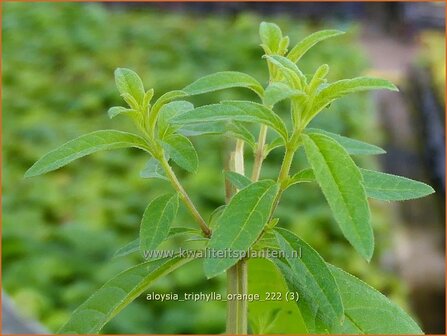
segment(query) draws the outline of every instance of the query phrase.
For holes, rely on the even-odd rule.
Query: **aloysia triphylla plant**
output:
[[[359,168],[350,156],[385,153],[381,148],[322,130],[307,127],[320,112],[330,113],[331,102],[351,93],[377,89],[398,90],[387,80],[364,77],[327,82],[328,65],[323,64],[310,76],[303,74],[297,64],[302,56],[315,44],[343,33],[335,30],[318,31],[301,41],[289,50],[289,40],[274,23],[261,23],[260,35],[270,78],[265,88],[250,75],[238,72],[221,72],[206,76],[180,90],[166,93],[152,103],[154,89],[146,91],[140,78],[131,70],[117,69],[115,73],[116,85],[128,107],[113,107],[108,111],[111,118],[121,115],[131,118],[140,134],[127,133],[115,130],[103,130],[84,135],[65,144],[41,158],[25,173],[28,178],[60,168],[74,160],[101,150],[135,147],[147,153],[150,158],[141,174],[144,178],[157,178],[169,181],[173,188],[173,193],[160,196],[150,202],[143,215],[138,239],[118,251],[119,255],[155,249],[172,235],[197,235],[198,230],[172,226],[180,203],[187,208],[197,223],[206,242],[204,247],[214,253],[203,259],[204,276],[210,278],[227,271],[228,293],[247,294],[247,258],[229,254],[221,258],[217,252],[225,250],[239,251],[277,249],[284,251],[284,258],[269,258],[291,291],[299,293],[300,297],[296,303],[309,333],[421,333],[420,328],[405,312],[367,284],[338,268],[325,262],[318,252],[292,232],[279,227],[280,221],[274,214],[283,192],[294,184],[316,182],[322,191],[343,234],[356,251],[368,261],[373,257],[374,237],[370,221],[369,198],[387,201],[405,200],[426,196],[434,191],[428,185],[405,178]],[[60,332],[65,333],[98,333],[106,323],[159,278],[192,261],[195,257],[175,256],[151,260],[124,271],[110,280],[77,309]],[[172,167],[172,163],[193,174],[198,168],[198,156],[188,136],[198,136],[208,134],[224,134],[235,139],[235,149],[230,155],[225,187],[227,203],[214,211],[212,231],[179,181]],[[263,324],[255,323],[263,317],[247,316],[247,301],[231,299],[228,303],[227,332],[234,334],[246,333],[248,318],[253,332],[266,333],[279,312],[265,311]],[[186,100],[191,96],[234,87],[246,88],[256,93],[259,101],[225,101],[211,105],[196,107]],[[282,148],[285,154],[276,180],[260,180],[263,160],[274,148]],[[274,111],[275,105],[282,100],[290,100],[291,128]],[[304,150],[309,168],[296,172],[290,170],[294,156],[300,150]],[[246,175],[244,168],[244,144],[252,149],[254,156],[253,171]],[[257,139],[246,127],[247,123],[260,125]],[[267,144],[267,132],[276,133],[276,139]],[[293,324],[295,319],[291,315],[286,323]]]

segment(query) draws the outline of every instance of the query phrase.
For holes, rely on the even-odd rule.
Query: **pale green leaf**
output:
[[[285,99],[296,96],[305,94],[302,91],[291,88],[290,86],[284,83],[280,82],[274,82],[269,85],[265,91],[264,98],[264,104],[267,106],[273,106],[277,103]]]
[[[160,278],[192,260],[191,258],[183,258],[178,256],[173,258],[166,258],[149,261],[136,266],[122,272],[107,282],[95,293],[74,311],[69,320],[58,332],[62,334],[96,334],[102,329],[104,325],[130,303],[139,296],[152,284]]]
[[[115,79],[116,85],[120,94],[128,94],[134,98],[138,104],[142,104],[144,98],[145,92],[144,87],[142,81],[138,75],[133,71],[129,69],[123,68],[117,68],[115,71]]]
[[[387,152],[380,147],[370,144],[357,140],[343,136],[334,133],[319,129],[312,128],[308,128],[305,132],[309,134],[316,133],[327,135],[335,140],[346,149],[347,152],[352,155],[372,155],[383,154]]]
[[[248,316],[251,329],[253,334],[304,334],[308,332],[300,312],[295,302],[286,300],[288,289],[283,278],[271,261],[267,259],[255,258],[248,259],[248,293],[253,295],[258,294],[262,300],[256,300],[248,302],[248,308],[249,312]],[[280,293],[282,299],[278,300],[266,300],[267,293]]]
[[[160,163],[157,159],[153,158],[150,158],[147,162],[145,167],[140,173],[140,177],[145,178],[156,178],[166,180],[168,180],[162,167]]]
[[[158,119],[159,114],[162,107],[167,104],[177,99],[182,98],[188,95],[186,92],[178,90],[174,90],[166,93],[161,96],[156,100],[151,109],[148,120],[149,126],[151,130],[153,130]]]
[[[323,30],[314,33],[308,36],[295,45],[288,54],[287,57],[289,59],[294,63],[298,62],[303,55],[311,48],[316,44],[328,38],[334,37],[345,33],[337,30]]]
[[[321,320],[327,326],[333,326],[340,325],[343,319],[343,306],[338,287],[336,282],[325,262],[322,258],[313,248],[290,231],[276,227],[276,235],[280,248],[285,254],[289,265],[294,274],[294,280],[293,287],[300,295],[300,299],[297,303],[303,313],[306,322],[309,326],[315,323],[313,320]]]
[[[166,137],[162,140],[163,146],[171,159],[178,165],[184,169],[188,171],[193,173],[197,171],[198,167],[198,156],[196,151],[189,139],[182,135],[178,134],[173,134]]]
[[[145,111],[149,106],[154,95],[154,89],[149,89],[145,94],[143,99],[143,103],[142,106]]]
[[[160,108],[159,115],[157,123],[158,127],[158,133],[160,138],[163,139],[164,137],[174,133],[181,126],[177,125],[171,125],[169,122],[170,119],[177,115],[183,114],[188,112],[194,109],[194,105],[187,101],[174,101],[164,105]]]
[[[370,220],[370,212],[365,190],[363,186],[363,180],[360,171],[344,148],[331,138],[322,134],[303,134],[303,142],[307,158],[314,172],[317,181],[327,200],[335,219],[344,235],[353,246],[368,262],[372,256],[374,248],[374,238]]]
[[[113,258],[123,257],[124,256],[140,251],[140,239],[138,238],[130,242],[120,248],[114,253]],[[168,235],[166,239],[185,234],[196,235],[200,235],[201,231],[196,229],[185,227],[170,227]]]
[[[111,107],[108,111],[108,115],[110,119],[111,119],[120,114],[132,114],[130,115],[137,113],[137,111],[123,107],[119,106],[114,106],[116,107]]]
[[[241,72],[229,71],[225,71],[208,75],[201,78],[197,80],[183,89],[183,91],[190,95],[196,95],[215,91],[229,88],[240,87],[247,88],[255,92],[258,96],[262,97],[263,93],[263,88],[261,84],[255,79],[251,76],[247,74]]]
[[[263,49],[267,50],[272,53],[277,53],[280,49],[283,38],[281,30],[277,24],[273,23],[265,22],[261,22],[259,29],[259,35],[263,46],[268,47]]]
[[[232,185],[238,189],[242,189],[250,185],[252,182],[249,178],[236,172],[232,171],[225,171],[225,175],[228,180],[232,183]]]
[[[219,218],[217,223],[217,227],[211,237],[208,248],[215,253],[204,260],[204,265],[205,275],[209,278],[213,277],[226,270],[237,262],[241,258],[240,252],[247,251],[257,238],[262,231],[264,226],[267,222],[273,203],[275,197],[278,191],[278,185],[269,180],[265,180],[254,183],[235,194]],[[218,253],[226,253],[226,251],[234,251],[221,258]]]
[[[300,90],[304,88],[307,83],[307,80],[305,76],[298,67],[298,66],[287,58],[283,56],[275,55],[269,56],[271,55],[267,55],[263,57],[265,57],[270,63],[275,65],[281,72],[288,81],[290,86],[291,86],[295,89],[299,89]]]
[[[140,251],[146,251],[153,250],[159,246],[167,237],[169,233],[170,227],[177,213],[178,207],[178,195],[176,194],[172,195],[168,194],[156,198],[148,205],[144,212],[140,227]]]
[[[431,194],[435,192],[432,187],[424,183],[399,176],[380,172],[363,169],[361,169],[364,181],[364,184],[368,197],[386,201],[399,201],[420,198]]]
[[[337,334],[393,334],[391,335],[404,334],[411,335],[423,333],[419,326],[408,314],[382,294],[359,279],[344,271],[332,265],[328,264],[329,268],[334,276],[338,285],[344,306],[345,319],[343,325],[329,330],[330,333]]]
[[[25,177],[31,177],[43,174],[60,168],[77,159],[98,151],[132,147],[138,148],[149,152],[148,143],[141,137],[134,134],[113,130],[100,130],[81,136],[66,143],[54,150],[48,153],[41,158],[25,173]]]
[[[207,122],[228,121],[235,120],[233,121],[261,123],[271,127],[280,135],[285,139],[287,139],[287,129],[282,119],[271,110],[260,104],[247,101],[226,101],[219,104],[215,104],[198,107],[187,113],[174,117],[171,121],[174,123],[183,125],[188,124],[198,124]]]

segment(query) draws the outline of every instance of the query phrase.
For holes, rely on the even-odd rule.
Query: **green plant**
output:
[[[378,147],[322,130],[308,127],[310,122],[334,101],[348,94],[373,89],[398,90],[386,80],[362,77],[327,83],[328,65],[321,65],[312,76],[304,75],[296,64],[309,49],[319,42],[343,33],[333,30],[321,31],[310,35],[288,51],[289,40],[274,23],[261,23],[260,35],[271,79],[265,89],[255,78],[243,73],[228,71],[205,76],[182,89],[165,93],[152,104],[153,88],[146,91],[140,78],[133,71],[120,68],[115,71],[116,86],[128,107],[113,107],[108,111],[111,118],[124,114],[131,119],[141,134],[109,130],[96,131],[73,140],[42,157],[25,173],[27,177],[43,174],[62,167],[76,159],[101,150],[135,147],[152,156],[141,174],[147,178],[156,178],[169,181],[176,193],[159,196],[148,205],[142,219],[139,238],[117,252],[120,256],[138,250],[142,252],[154,250],[165,240],[179,234],[187,235],[201,244],[188,255],[176,254],[147,261],[121,273],[109,281],[73,313],[72,317],[62,329],[62,333],[97,333],[112,318],[156,280],[189,262],[205,251],[207,255],[203,260],[204,273],[208,279],[227,271],[228,294],[239,299],[228,300],[227,334],[247,334],[249,319],[253,333],[266,333],[280,321],[284,330],[302,320],[308,332],[353,333],[421,333],[420,328],[404,311],[366,284],[338,268],[325,262],[313,248],[290,231],[278,227],[279,219],[274,216],[283,191],[297,184],[317,181],[343,234],[355,249],[369,262],[373,254],[374,240],[370,219],[368,197],[386,201],[418,198],[432,193],[433,189],[423,183],[392,175],[359,168],[350,155],[385,153]],[[226,168],[226,204],[217,208],[208,221],[204,219],[175,174],[171,162],[192,174],[198,170],[198,156],[188,136],[224,133],[235,139],[235,149],[230,153]],[[274,264],[284,280],[273,284],[273,288],[288,287],[287,295],[293,295],[298,309],[275,307],[268,303],[247,315],[248,294],[247,263],[256,263],[251,252],[269,254],[269,264],[262,265],[260,275]],[[234,87],[249,88],[259,97],[259,101],[226,101],[196,108],[184,98]],[[263,161],[270,152],[280,148],[284,148],[284,157],[276,180],[260,180]],[[181,200],[199,226],[201,231],[172,226]],[[282,100],[290,100],[291,128],[272,110]],[[293,156],[303,148],[309,167],[294,173],[290,173]],[[246,176],[244,162],[245,143],[255,155],[250,177]],[[247,123],[259,125],[259,134],[257,140],[247,127]],[[267,134],[270,129],[278,135],[268,143]],[[273,257],[274,253],[282,252],[281,257]]]

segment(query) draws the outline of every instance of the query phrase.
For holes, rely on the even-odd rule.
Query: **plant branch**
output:
[[[243,297],[248,292],[247,285],[247,260],[244,258],[227,270],[227,294],[238,295],[242,295],[242,299],[234,298],[227,301],[227,312],[226,333],[233,335],[247,334],[247,325],[248,309],[247,302]],[[228,168],[240,174],[244,175],[244,155],[243,157],[244,141],[237,139],[235,150],[230,155]],[[234,189],[226,188],[226,198],[227,202],[230,200]]]
[[[212,232],[208,226],[203,218],[198,211],[187,193],[182,186],[174,172],[167,161],[164,157],[163,154],[159,160],[167,176],[175,190],[180,194],[180,197],[200,227],[206,237],[210,237]]]

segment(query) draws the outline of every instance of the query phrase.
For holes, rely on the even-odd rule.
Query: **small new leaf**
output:
[[[142,81],[138,75],[133,71],[129,69],[123,68],[117,68],[115,71],[115,79],[116,85],[120,94],[129,94],[135,99],[137,103],[141,105],[143,101],[145,93],[144,87]]]
[[[282,32],[278,25],[273,23],[265,22],[261,22],[259,29],[259,35],[263,46],[265,51],[271,53],[278,53],[284,46],[280,45],[287,43],[283,41]]]
[[[119,106],[114,106],[116,107],[111,107],[108,111],[108,115],[110,119],[111,119],[120,114],[130,114],[130,115],[138,113],[135,110],[126,108]]]
[[[435,192],[432,187],[424,183],[403,177],[385,173],[363,169],[361,169],[364,181],[364,184],[368,197],[386,201],[400,201],[424,197]]]
[[[292,88],[286,84],[281,82],[274,82],[269,85],[265,91],[264,98],[264,104],[267,106],[273,106],[277,103],[285,99],[296,96],[300,95],[304,95],[304,92]]]
[[[43,174],[60,168],[77,159],[101,150],[108,150],[121,148],[134,147],[150,152],[148,145],[145,139],[135,134],[113,130],[100,130],[81,136],[66,143],[45,155],[40,159],[25,173],[25,177],[31,177]]]
[[[322,41],[331,37],[334,37],[345,33],[337,30],[323,30],[314,33],[306,37],[293,47],[287,56],[288,59],[295,63],[298,62],[305,53],[316,44]]]
[[[172,195],[168,194],[156,198],[148,205],[143,215],[140,228],[140,251],[148,251],[156,249],[167,237],[169,233],[170,227],[177,213],[178,207],[178,194]]]
[[[235,187],[238,189],[244,189],[244,188],[249,186],[252,182],[249,178],[236,172],[232,171],[226,171],[225,174],[226,177],[233,185]]]

